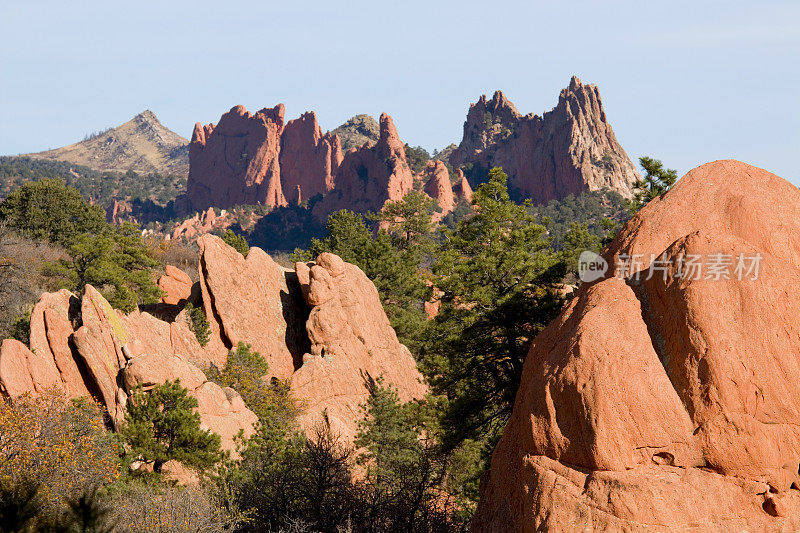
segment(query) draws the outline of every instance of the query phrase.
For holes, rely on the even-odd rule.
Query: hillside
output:
[[[186,175],[143,173],[131,170],[124,172],[96,170],[85,166],[62,161],[53,161],[22,156],[0,156],[0,199],[4,198],[13,190],[30,181],[37,181],[44,178],[57,178],[74,187],[88,200],[105,208],[117,201],[128,201],[138,198],[144,201],[148,200],[160,205],[166,205],[186,188]]]
[[[56,149],[26,155],[32,158],[39,159],[64,161],[98,170],[123,172],[131,170],[141,173],[153,173],[186,175],[188,171],[188,140],[162,125],[152,111],[146,110],[120,126],[100,133],[80,142]]]

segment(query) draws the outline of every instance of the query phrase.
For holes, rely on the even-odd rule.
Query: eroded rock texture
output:
[[[585,85],[574,76],[568,87],[562,90],[556,107],[542,116],[531,114],[522,116],[504,94],[498,90],[490,100],[483,96],[471,106],[465,123],[463,137],[459,147],[450,155],[450,162],[456,167],[471,164],[482,173],[494,166],[501,166],[509,176],[509,187],[518,198],[531,198],[536,203],[542,203],[591,190],[611,189],[627,197],[631,196],[631,186],[640,175],[617,140],[605,114],[597,87],[593,85]]]
[[[493,455],[490,474],[484,485],[472,531],[796,531],[800,526],[800,327],[800,301],[793,293],[800,280],[800,190],[771,173],[736,161],[715,161],[689,172],[667,195],[648,204],[627,224],[604,254],[616,275],[582,286],[558,319],[536,337],[529,354],[511,418]],[[749,267],[759,255],[759,272],[737,271],[740,256]],[[699,275],[687,269],[688,262],[698,255],[704,269]],[[726,276],[717,276],[721,257],[731,257]]]

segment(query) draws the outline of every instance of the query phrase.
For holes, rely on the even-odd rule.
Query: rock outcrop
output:
[[[152,111],[146,110],[122,125],[94,135],[86,140],[64,147],[26,155],[31,158],[64,161],[98,170],[124,172],[131,170],[141,173],[179,174],[185,176],[188,171],[188,141],[184,138],[162,125]]]
[[[434,220],[438,221],[446,215],[450,213],[454,210],[456,204],[456,200],[448,169],[442,161],[436,160],[430,160],[427,165],[423,173],[424,185],[423,189],[426,194],[437,201],[440,210],[434,214]]]
[[[187,274],[169,266],[160,283],[167,293],[152,313],[139,309],[127,315],[115,310],[97,290],[88,285],[81,300],[66,290],[43,295],[32,312],[29,347],[16,340],[4,340],[0,349],[0,394],[8,397],[40,393],[49,388],[61,389],[70,397],[92,396],[106,408],[111,426],[120,427],[130,393],[139,385],[145,388],[178,378],[196,399],[203,426],[219,434],[226,449],[234,450],[233,437],[241,430],[250,433],[256,418],[235,392],[208,381],[202,370],[212,365],[223,368],[229,351],[242,341],[261,353],[269,364],[269,377],[288,379],[294,394],[309,406],[299,422],[309,430],[325,415],[343,437],[353,439],[370,386],[380,377],[397,389],[404,400],[423,396],[427,392],[410,351],[399,342],[383,310],[377,289],[361,270],[331,254],[321,254],[316,263],[298,264],[295,270],[281,267],[259,248],[251,247],[246,258],[214,235],[199,238],[199,291]],[[188,300],[203,308],[210,325],[209,343],[201,346],[190,326],[191,320],[185,307]]]
[[[290,377],[296,368],[301,365],[303,352],[307,351],[308,342],[304,325],[307,314],[295,273],[278,265],[270,256],[257,247],[251,247],[246,259],[216,236],[206,235],[197,240],[200,251],[200,280],[204,310],[211,324],[212,335],[211,346],[218,344],[227,350],[233,348],[240,342],[248,343],[266,358],[271,376],[282,379]]]
[[[263,204],[274,206],[286,204],[281,183],[279,159],[280,139],[284,126],[284,106],[280,104],[273,108],[265,108],[253,114],[240,105],[234,107],[222,116],[217,125],[211,124],[204,126],[199,123],[195,125],[189,149],[189,175],[187,185],[187,199],[192,210],[201,211],[213,206],[223,208],[241,204]]]
[[[450,156],[450,161],[456,168],[470,163],[481,172],[500,165],[509,176],[509,187],[515,195],[521,198],[531,198],[536,203],[543,203],[572,194],[577,195],[588,190],[611,189],[627,197],[631,196],[631,186],[640,175],[618,142],[608,121],[596,86],[583,84],[574,76],[568,87],[562,90],[556,108],[540,116],[531,114],[522,116],[508,99],[498,90],[490,101],[484,96],[471,106],[464,127],[463,138],[459,146]]]
[[[397,132],[391,117],[385,113],[380,116],[380,138],[374,145],[370,144],[351,150],[345,155],[335,178],[335,187],[314,209],[314,216],[321,221],[325,221],[330,213],[342,209],[347,209],[358,212],[379,211],[387,201],[400,200],[413,189],[414,176],[407,162],[404,145]]]
[[[212,206],[224,208],[242,204],[261,204],[273,207],[299,203],[318,194],[325,193],[333,188],[333,177],[342,159],[341,147],[337,135],[322,133],[314,113],[306,113],[299,118],[284,124],[284,105],[280,104],[273,108],[265,108],[253,115],[242,106],[236,106],[222,116],[217,125],[195,125],[189,152],[190,169],[187,187],[187,200],[191,210],[204,210]]]
[[[160,289],[164,292],[160,302],[170,305],[178,305],[182,302],[187,302],[192,293],[193,282],[190,276],[183,271],[171,265],[167,265],[165,269],[165,274],[159,278],[158,284]]]
[[[800,280],[800,190],[769,172],[734,161],[716,161],[689,172],[670,192],[647,205],[627,224],[603,255],[611,267],[605,278],[582,286],[558,319],[536,337],[526,361],[512,416],[494,453],[472,531],[729,531],[797,531],[800,525],[800,302],[793,294]]]
[[[348,439],[354,438],[357,431],[357,422],[362,416],[361,406],[368,399],[369,389],[379,377],[396,387],[402,401],[422,397],[427,391],[412,355],[398,340],[383,310],[379,295],[374,285],[357,266],[344,262],[336,255],[323,253],[312,263],[296,263],[295,268],[305,300],[311,309],[306,325],[310,345],[309,352],[304,355],[302,365],[292,376],[292,389],[298,397],[309,399],[309,403],[303,416],[303,425],[308,428],[325,412],[333,429]]]
[[[82,300],[65,290],[43,294],[32,313],[29,348],[16,340],[4,340],[0,353],[0,392],[9,398],[25,394],[41,394],[47,389],[61,390],[69,397],[93,397],[105,407],[112,425],[118,429],[123,422],[128,397],[138,385],[148,388],[166,381],[178,379],[198,401],[198,411],[203,427],[220,434],[224,449],[235,451],[234,437],[242,430],[247,435],[252,433],[256,418],[234,390],[222,388],[206,379],[199,366],[207,366],[205,352],[184,321],[164,322],[147,313],[137,312],[127,315],[115,311],[97,290],[88,284]]]
[[[334,188],[334,175],[342,160],[342,152],[338,135],[330,133],[323,134],[314,113],[309,111],[297,119],[288,122],[281,137],[281,146],[280,161],[282,181],[287,202],[296,205],[315,196],[329,192]]]

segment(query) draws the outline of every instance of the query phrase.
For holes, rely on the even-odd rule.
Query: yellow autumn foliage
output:
[[[0,399],[0,483],[6,486],[14,486],[28,481],[38,485],[40,497],[46,510],[58,513],[62,511],[68,498],[82,494],[87,488],[104,486],[117,480],[119,476],[118,449],[117,441],[105,428],[101,409],[97,403],[85,398],[70,400],[61,392],[52,390],[36,398],[26,395],[13,400]]]

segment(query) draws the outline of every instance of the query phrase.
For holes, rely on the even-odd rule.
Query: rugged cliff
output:
[[[193,285],[188,274],[171,267],[158,283],[166,293],[160,306],[150,312],[138,311],[126,315],[116,310],[90,285],[81,299],[64,290],[43,295],[32,312],[29,347],[15,340],[4,340],[0,352],[0,394],[11,398],[25,393],[38,394],[51,387],[62,389],[70,396],[92,396],[107,408],[111,424],[118,428],[123,419],[128,395],[138,385],[148,386],[177,378],[198,400],[202,424],[221,435],[225,448],[234,449],[233,438],[240,429],[251,432],[256,418],[233,389],[223,388],[207,380],[202,370],[212,364],[224,366],[228,351],[241,341],[250,344],[266,358],[271,376],[290,379],[292,389],[308,406],[300,422],[310,429],[325,412],[331,424],[343,437],[353,439],[371,384],[380,377],[397,388],[402,400],[424,396],[426,390],[411,354],[398,340],[383,310],[376,288],[360,269],[331,254],[323,254],[314,262],[284,270],[259,248],[251,248],[246,258],[214,236],[205,234],[200,240],[199,284]],[[200,297],[212,331],[207,345],[201,347],[190,327],[185,304]]]
[[[509,185],[518,198],[532,198],[537,204],[590,190],[609,188],[627,197],[631,196],[631,185],[640,175],[616,139],[603,107],[597,86],[585,85],[574,76],[568,87],[562,90],[556,108],[541,115],[521,115],[500,90],[489,101],[484,94],[469,110],[461,143],[449,158],[454,167],[466,167],[479,174],[494,166],[501,166],[509,176]]]

